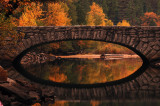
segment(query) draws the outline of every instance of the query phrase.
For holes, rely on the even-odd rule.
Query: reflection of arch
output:
[[[103,84],[89,85],[70,85],[55,83],[51,85],[60,86],[60,87],[52,87],[57,90],[56,95],[60,96],[65,98],[65,94],[66,95],[71,98],[73,97],[80,99],[88,99],[92,97],[99,98],[106,98],[112,96],[112,97],[117,96],[127,97],[126,95],[132,96],[142,91],[142,92],[148,90],[148,91],[153,90],[151,91],[159,92],[160,78],[160,73],[158,69],[152,68],[148,65],[154,60],[159,60],[160,51],[159,50],[160,45],[159,39],[160,41],[160,27],[119,27],[115,26],[111,27],[93,26],[68,26],[66,27],[18,27],[17,31],[25,33],[25,38],[20,42],[16,45],[14,47],[16,51],[11,53],[8,52],[4,57],[8,57],[12,60],[15,67],[18,71],[22,71],[21,67],[16,67],[23,56],[29,49],[35,46],[42,44],[47,43],[64,40],[74,40],[78,39],[85,40],[95,40],[100,41],[109,42],[122,45],[128,47],[139,55],[143,60],[143,66],[135,73],[128,77],[121,80]],[[36,82],[40,81],[39,79],[35,79]],[[50,82],[44,82],[45,83],[50,84]],[[26,75],[28,73],[22,72]],[[160,94],[159,95],[160,98]]]

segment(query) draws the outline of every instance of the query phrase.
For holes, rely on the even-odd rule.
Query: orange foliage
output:
[[[93,106],[99,106],[100,102],[98,101],[90,101],[90,104]]]
[[[64,82],[67,78],[68,77],[64,74],[59,72],[59,67],[55,67],[57,66],[53,67],[52,68],[52,69],[50,73],[49,80],[51,80],[57,82]]]
[[[6,9],[8,6],[7,2],[4,0],[0,0],[0,11],[5,10],[6,10]]]
[[[41,106],[41,104],[39,103],[35,103],[35,104],[31,106]]]
[[[130,26],[129,22],[125,21],[127,20],[122,20],[122,22],[118,22],[117,26]]]
[[[135,54],[133,51],[127,48],[120,45],[112,44],[113,43],[109,43],[104,47],[106,48],[108,53],[111,54],[109,53],[114,54]]]
[[[62,6],[58,3],[49,3],[48,6],[48,11],[47,15],[48,15],[46,18],[46,23],[47,25],[62,26],[70,25],[70,23],[71,19],[69,18],[68,17],[67,11],[66,13],[63,7],[62,9]]]
[[[42,4],[38,3],[40,2],[36,3],[32,2],[31,4],[26,6],[24,10],[24,12],[20,18],[19,21],[19,26],[37,26],[37,23],[36,22],[38,19],[42,14],[42,9],[41,8]]]
[[[69,106],[68,102],[63,100],[59,101],[56,101],[52,106]],[[52,105],[48,105],[50,106]]]
[[[142,18],[141,16],[142,25],[145,26],[151,26],[149,25],[154,26],[156,26],[154,25],[160,26],[160,15],[159,17],[156,13],[152,12],[146,12]]]
[[[99,25],[105,26],[106,25],[111,25],[109,26],[113,25],[113,22],[110,20],[106,19],[106,17],[104,13],[103,12],[102,6],[101,8],[98,4],[97,5],[94,1],[93,3],[90,7],[91,11],[90,9],[90,12],[87,13],[87,18],[86,16],[87,24],[88,25],[92,25],[90,26]]]
[[[77,66],[79,70],[78,69],[79,73],[78,80],[81,81],[82,79],[82,72],[83,70],[86,66],[79,65]]]

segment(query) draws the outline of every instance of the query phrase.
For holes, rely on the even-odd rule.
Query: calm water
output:
[[[78,101],[55,101],[55,103],[53,104],[48,105],[51,106],[160,106],[160,101],[156,100],[158,101],[149,101],[151,100],[145,101],[137,101],[139,100],[135,101],[96,101],[92,100],[94,101],[90,100],[92,101],[84,101],[86,102]]]
[[[102,83],[117,80],[124,78],[130,75],[136,71],[140,68],[142,64],[142,60],[140,58],[134,59],[117,59],[113,60],[95,59],[73,59],[69,58],[71,59],[58,59],[52,62],[48,62],[41,64],[23,65],[24,69],[36,77],[40,78],[44,80],[50,80],[56,82],[64,83],[79,84],[89,84]]]

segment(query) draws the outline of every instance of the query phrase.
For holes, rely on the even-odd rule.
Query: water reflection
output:
[[[56,59],[56,60],[52,62],[48,62],[41,64],[35,64],[27,65],[23,65],[24,69],[33,75],[44,80],[49,80],[57,82],[65,83],[78,84],[88,84],[103,83],[121,79],[126,77],[130,75],[139,69],[142,65],[142,61],[140,58],[124,59],[110,60],[106,60],[98,58],[92,59],[81,58],[77,59],[78,58],[70,59],[72,58],[68,58],[66,59]]]
[[[53,104],[48,105],[50,106],[158,106],[160,105],[160,101],[137,101],[139,100],[135,101],[96,101],[93,100],[89,101],[82,101],[84,102],[80,101],[55,101],[55,103]]]

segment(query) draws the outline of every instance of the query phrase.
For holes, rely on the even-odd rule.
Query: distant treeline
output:
[[[103,11],[109,19],[113,21],[115,25],[120,21],[121,21],[124,19],[128,21],[132,25],[141,25],[141,21],[140,17],[144,15],[144,13],[149,12],[153,12],[159,15],[160,15],[160,0],[55,0],[58,1],[65,2],[68,4],[69,10],[69,15],[72,19],[72,23],[73,25],[80,24],[86,24],[85,15],[86,17],[87,12],[91,11],[89,6],[92,5],[93,2],[95,2],[100,5],[103,9]]]

